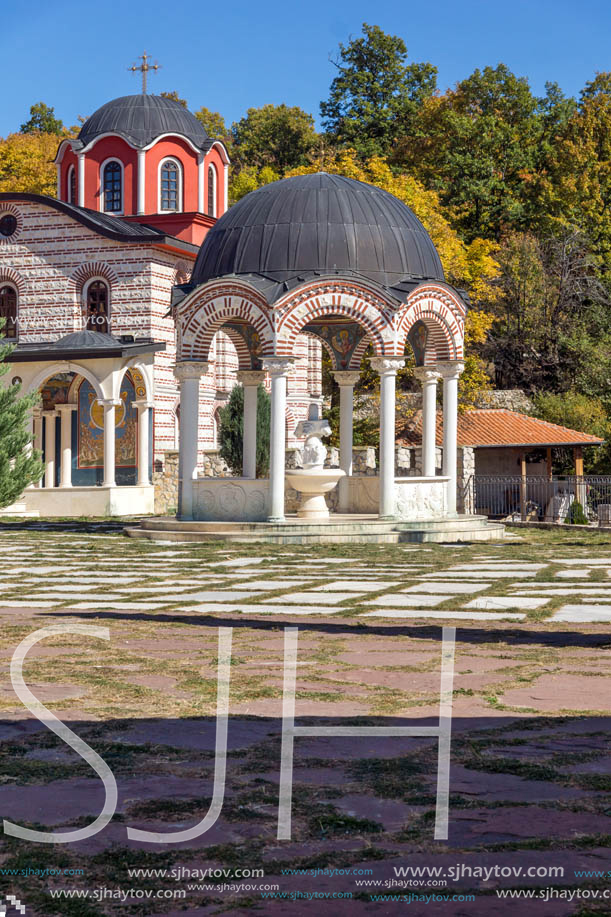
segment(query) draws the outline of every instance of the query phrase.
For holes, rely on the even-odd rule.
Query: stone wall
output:
[[[173,515],[177,512],[178,498],[178,451],[170,451],[164,453],[164,460],[155,462],[152,480],[155,490],[154,508],[155,514],[168,515]]]
[[[507,390],[489,390],[481,393],[475,404],[475,408],[502,409],[506,409],[529,414],[532,408],[532,403],[523,390],[517,389],[511,389]]]

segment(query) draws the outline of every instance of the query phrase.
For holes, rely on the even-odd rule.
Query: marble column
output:
[[[422,382],[422,474],[426,477],[434,477],[436,470],[436,395],[437,383],[440,378],[440,374],[431,368],[425,367],[417,367],[414,374]]]
[[[150,430],[150,408],[154,407],[153,403],[146,400],[138,400],[131,403],[137,409],[138,439],[137,470],[137,485],[148,485],[150,482],[149,471],[150,459],[149,452]]]
[[[33,445],[34,451],[38,453],[40,458],[42,457],[43,445],[43,434],[42,407],[35,407],[32,411],[33,437],[34,435]],[[39,481],[34,483],[32,487],[40,488],[43,484],[43,477]]]
[[[47,488],[55,487],[55,457],[56,435],[56,414],[55,410],[46,410],[42,412],[45,419],[45,462],[44,485]]]
[[[276,523],[284,522],[286,431],[286,409],[287,375],[294,365],[294,361],[284,357],[271,357],[263,359],[263,367],[271,376],[271,413],[270,436],[270,490],[269,513],[268,521]]]
[[[405,358],[376,357],[371,359],[371,366],[380,376],[380,435],[379,516],[383,519],[392,519],[395,513],[395,387],[397,371],[405,365]]]
[[[72,413],[77,410],[77,404],[63,404],[55,406],[60,415],[60,434],[61,452],[60,475],[60,488],[72,487]]]
[[[435,368],[443,378],[443,475],[449,478],[447,489],[447,509],[448,515],[456,514],[457,496],[457,432],[458,410],[458,380],[464,369],[464,363],[457,361],[437,363]]]
[[[350,492],[348,477],[352,475],[353,455],[353,397],[354,387],[360,376],[360,371],[353,371],[335,370],[333,375],[340,389],[340,468],[344,471],[346,476],[340,479],[338,483],[338,508],[341,513],[349,513],[349,496]]]
[[[208,362],[183,361],[175,364],[173,372],[179,383],[180,393],[179,446],[179,484],[178,513],[181,519],[193,519],[193,479],[197,472],[199,433],[199,390],[200,378],[208,372]]]
[[[116,486],[116,461],[115,457],[116,453],[115,447],[116,429],[116,407],[122,403],[117,399],[98,399],[98,403],[102,405],[104,413],[104,427],[103,431],[104,443],[103,487],[112,487]]]
[[[236,375],[238,382],[242,384],[244,392],[243,417],[243,464],[242,473],[244,478],[256,479],[257,424],[258,385],[264,382],[266,372],[253,370],[239,370]]]

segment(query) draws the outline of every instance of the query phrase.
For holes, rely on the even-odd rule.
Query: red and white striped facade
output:
[[[109,289],[109,331],[113,336],[130,335],[165,343],[166,349],[155,354],[152,375],[148,369],[143,373],[152,390],[146,395],[154,405],[154,441],[155,457],[162,460],[164,451],[177,449],[177,412],[179,392],[173,369],[176,358],[176,332],[171,310],[172,286],[188,281],[197,252],[174,250],[168,244],[121,242],[102,236],[42,199],[27,201],[5,195],[0,202],[0,216],[11,213],[17,219],[17,231],[8,240],[0,235],[0,287],[9,284],[17,293],[18,343],[52,342],[86,327],[85,297],[88,284],[95,279],[102,279]],[[240,361],[233,340],[222,331],[211,337],[210,370],[201,382],[200,450],[216,447],[216,413],[235,384]],[[306,416],[310,401],[321,397],[321,349],[318,343],[302,335],[295,346],[296,369],[289,384],[287,431],[291,445],[296,442],[292,435],[297,422]]]

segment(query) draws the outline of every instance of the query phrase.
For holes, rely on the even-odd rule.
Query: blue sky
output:
[[[45,100],[68,125],[89,114],[110,98],[139,91],[139,78],[126,70],[144,49],[158,59],[164,68],[150,79],[151,91],[177,90],[193,110],[203,105],[221,112],[228,122],[239,119],[248,107],[280,102],[300,106],[318,117],[318,104],[326,95],[335,70],[328,57],[351,35],[359,34],[364,21],[404,37],[411,60],[429,60],[438,67],[440,88],[450,86],[477,68],[502,61],[519,75],[527,76],[535,92],[542,92],[546,80],[556,80],[567,94],[575,94],[599,70],[611,69],[608,50],[611,16],[609,0],[513,0],[512,4],[490,0],[379,0],[375,3],[350,0],[269,0],[260,4],[245,0],[205,3],[200,0],[108,0],[94,4],[89,0],[31,0],[27,7],[14,3],[3,5],[0,44],[3,77],[0,113],[0,136],[19,129],[34,101]]]

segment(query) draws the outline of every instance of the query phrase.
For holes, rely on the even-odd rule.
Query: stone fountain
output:
[[[302,455],[302,468],[286,471],[287,483],[301,494],[301,501],[297,513],[298,517],[309,520],[324,520],[329,518],[329,512],[324,495],[331,491],[345,474],[344,470],[324,468],[324,462],[328,451],[321,441],[321,437],[330,435],[331,431],[328,421],[321,419],[318,404],[310,404],[308,419],[299,423],[294,431],[296,435],[306,437]]]

